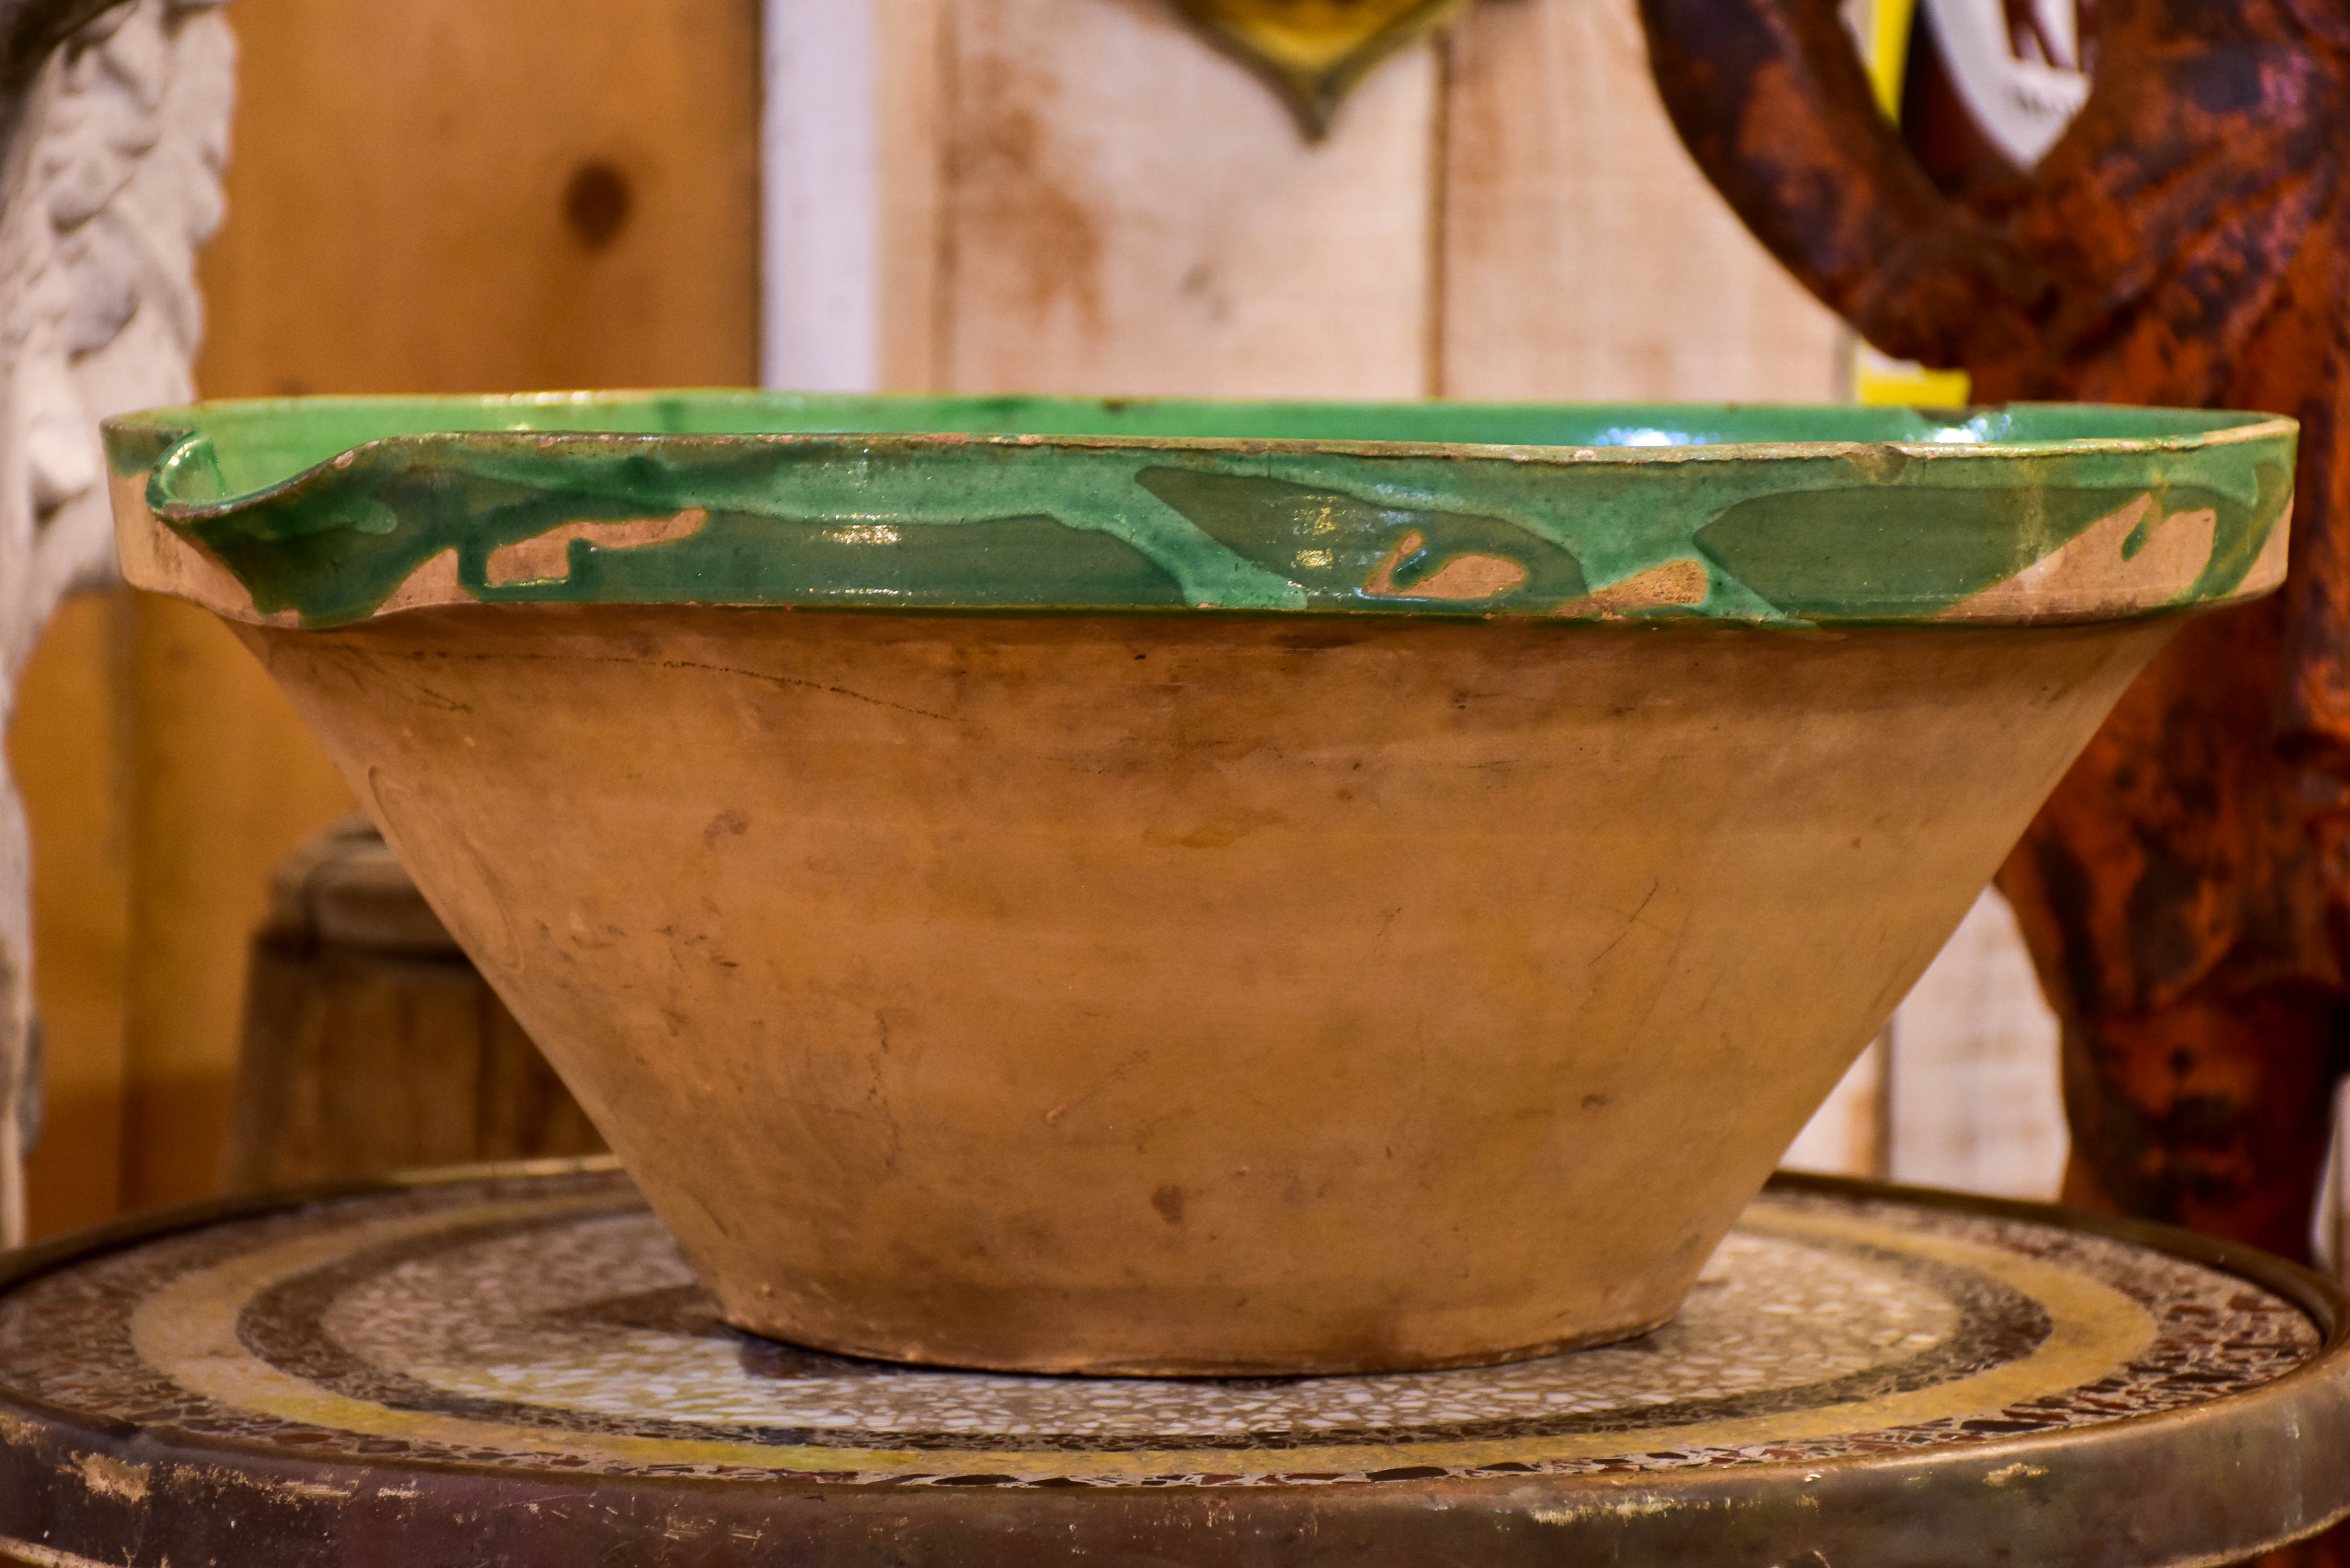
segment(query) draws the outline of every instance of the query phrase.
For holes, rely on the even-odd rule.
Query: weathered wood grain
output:
[[[25,671],[8,738],[11,763],[22,789],[33,846],[32,927],[37,961],[35,976],[45,1058],[43,1132],[26,1167],[29,1233],[40,1236],[112,1217],[119,1204],[122,1155],[122,1099],[129,982],[131,863],[128,725],[130,593],[116,588],[68,600],[51,622]]]
[[[238,0],[242,92],[227,178],[227,221],[203,261],[210,334],[196,379],[206,394],[748,382],[755,366],[756,0],[519,0],[489,7],[440,0],[388,7],[354,0]],[[70,1158],[62,1140],[40,1156],[34,1204],[55,1222],[208,1191],[216,1181],[237,1042],[246,939],[262,910],[267,869],[307,831],[349,808],[349,794],[274,689],[224,631],[192,607],[142,598],[113,641],[78,649],[77,659],[120,659],[129,683],[113,713],[128,752],[129,953],[130,987],[122,1032],[60,1030],[51,1071],[102,1097],[80,1107],[88,1158]],[[92,857],[98,825],[36,802],[36,862],[68,866]],[[123,1056],[120,1185],[104,1169],[109,1051]],[[47,913],[45,921],[100,921],[105,886],[95,884]],[[101,981],[78,961],[42,978],[44,1005]],[[19,734],[60,719],[28,704]]]
[[[1842,1175],[1884,1178],[1893,1154],[1887,1120],[1891,1037],[1888,1030],[1874,1039],[1814,1113],[1779,1161],[1783,1168]]]
[[[941,132],[948,41],[944,0],[871,0],[876,43],[875,109],[877,269],[877,358],[879,385],[884,389],[912,391],[940,389],[941,262],[943,246],[941,203],[947,157]]]
[[[279,867],[272,886],[270,916],[252,943],[241,1057],[224,1172],[232,1190],[251,1190],[433,1165],[598,1153],[604,1143],[523,1031],[438,920],[372,826],[358,816],[318,833]]]
[[[217,1180],[243,998],[244,943],[265,904],[267,868],[310,828],[352,809],[349,793],[283,698],[209,613],[191,604],[140,594],[132,606],[127,705],[130,792],[130,924],[120,1200],[126,1209],[203,1195]]]
[[[1897,1181],[2043,1200],[2056,1197],[2068,1146],[2059,1080],[2059,1025],[2041,994],[2010,909],[1997,892],[1987,890],[1895,1015],[1888,1103],[1890,1149],[1887,1174]]]
[[[1437,79],[1433,54],[1419,47],[1387,62],[1348,100],[1326,140],[1309,145],[1264,84],[1186,28],[1155,0],[959,0],[947,13],[936,385],[953,389],[1390,397],[1419,395],[1427,379]]]
[[[1513,399],[1827,400],[1837,397],[1847,332],[1751,237],[1681,147],[1650,82],[1632,0],[1487,0],[1471,11],[1451,36],[1445,148],[1440,386],[1448,396]]]

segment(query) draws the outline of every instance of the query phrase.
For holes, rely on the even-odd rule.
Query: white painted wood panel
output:
[[[1889,1088],[1890,1175],[1894,1180],[2027,1199],[2054,1199],[2060,1188],[2069,1144],[2061,1097],[2060,1024],[2042,996],[2012,913],[1996,890],[1986,889],[1945,949],[1902,1004],[1891,1026]]]
[[[1437,75],[1430,49],[1414,48],[1382,66],[1345,106],[1326,140],[1309,145],[1264,85],[1178,22],[1161,0],[956,0],[946,8],[945,156],[937,286],[939,385],[961,389],[1397,398],[1420,395],[1428,381]]]
[[[763,14],[761,376],[767,386],[805,390],[865,390],[878,386],[880,374],[880,209],[876,0],[764,0]]]
[[[877,179],[875,286],[879,380],[887,390],[933,390],[939,386],[940,260],[944,243],[941,196],[949,151],[944,138],[947,9],[954,0],[867,0],[874,8]]]
[[[2012,915],[1997,890],[1987,888],[1872,1047],[1841,1083],[1790,1150],[1784,1163],[1794,1168],[1860,1175],[2017,1198],[2051,1199],[2058,1193],[2069,1145],[2062,1103],[2058,1023],[2043,998]]]
[[[1785,1168],[1861,1177],[1883,1177],[1888,1157],[1886,1091],[1887,1087],[1887,1039],[1881,1033],[1862,1054],[1780,1159]]]
[[[1474,398],[1655,400],[1824,400],[1840,397],[1847,333],[1752,240],[1682,149],[1652,86],[1632,0],[1482,0],[1451,36],[1447,124],[1441,389],[1446,395]]]

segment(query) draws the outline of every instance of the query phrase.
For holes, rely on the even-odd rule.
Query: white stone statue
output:
[[[233,81],[234,43],[213,0],[0,0],[0,725],[10,716],[17,680],[48,618],[64,594],[112,580],[114,557],[106,473],[96,423],[106,413],[187,400],[201,317],[193,254],[219,222]],[[32,1095],[28,844],[21,801],[0,754],[0,1241],[20,1242],[26,1223],[21,1161]]]

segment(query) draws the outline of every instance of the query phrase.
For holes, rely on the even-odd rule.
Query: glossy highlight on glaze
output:
[[[195,595],[234,618],[330,626],[432,603],[515,602],[827,606],[926,609],[1176,609],[1547,616],[1592,620],[1690,617],[1757,626],[1964,618],[2041,621],[2218,603],[2272,586],[2290,498],[2295,426],[2270,416],[2055,405],[1954,411],[1846,407],[1278,403],[1020,398],[895,398],[691,391],[446,399],[306,399],[203,404],[109,421],[109,455],[158,527],[223,569],[237,593]],[[2056,560],[2068,545],[2136,505],[2147,516],[2091,560]],[[2210,545],[2140,556],[2150,534],[2209,514]],[[1994,592],[2038,568],[2031,595]]]

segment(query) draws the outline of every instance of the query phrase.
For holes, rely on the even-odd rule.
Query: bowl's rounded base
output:
[[[1669,1322],[1679,1309],[1678,1299],[1671,1309],[1631,1322],[1532,1344],[1446,1354],[1327,1356],[1309,1353],[1217,1355],[1166,1355],[1106,1346],[1093,1351],[1074,1343],[1059,1349],[1025,1348],[995,1355],[960,1349],[941,1355],[931,1351],[927,1341],[860,1342],[830,1338],[785,1322],[722,1314],[730,1325],[748,1334],[798,1348],[868,1360],[969,1371],[1050,1376],[1187,1378],[1367,1376],[1501,1366],[1620,1343],[1651,1332]]]

